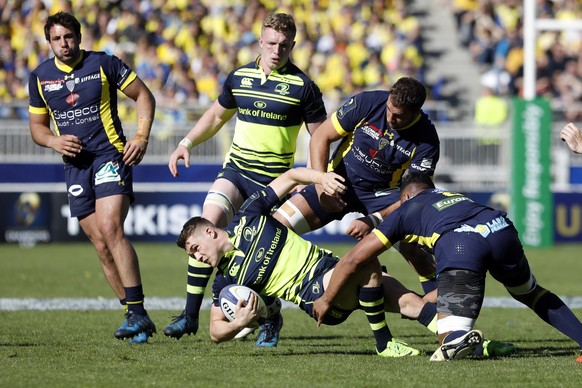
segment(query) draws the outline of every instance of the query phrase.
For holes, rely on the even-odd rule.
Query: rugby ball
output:
[[[227,319],[230,321],[235,320],[237,305],[240,299],[248,302],[250,295],[253,294],[259,299],[260,317],[265,319],[268,315],[268,311],[264,301],[257,292],[245,286],[236,284],[231,284],[222,289],[219,295],[219,302],[221,310]],[[259,323],[256,321],[252,323],[258,327]]]

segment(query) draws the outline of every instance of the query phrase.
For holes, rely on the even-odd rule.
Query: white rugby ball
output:
[[[235,320],[237,305],[240,299],[248,302],[251,294],[253,294],[259,299],[260,317],[263,318],[267,318],[268,311],[264,301],[257,292],[245,286],[236,284],[231,284],[222,289],[219,295],[219,301],[220,307],[224,315],[230,321]],[[260,325],[256,321],[252,325],[257,327]]]

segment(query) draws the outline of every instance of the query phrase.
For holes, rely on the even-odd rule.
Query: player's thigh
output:
[[[97,224],[100,230],[106,230],[109,228],[118,228],[123,229],[123,224],[128,213],[131,199],[127,194],[116,194],[98,198],[96,199],[95,206],[95,215]]]

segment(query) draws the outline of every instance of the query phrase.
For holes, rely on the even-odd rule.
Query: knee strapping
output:
[[[290,201],[287,201],[277,209],[277,213],[279,213],[289,224],[291,229],[296,233],[300,235],[307,233],[311,231],[311,229],[307,221],[299,209]]]
[[[533,309],[538,300],[545,294],[549,291],[538,285],[534,276],[532,275],[528,281],[528,282],[520,286],[514,287],[505,287],[514,299]]]
[[[235,213],[234,208],[229,198],[224,194],[219,192],[209,191],[204,202],[204,205],[211,204],[217,206],[222,209],[229,222],[233,218]]]

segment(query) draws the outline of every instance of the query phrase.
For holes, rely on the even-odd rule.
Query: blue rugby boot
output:
[[[139,315],[134,313],[128,312],[126,315],[126,319],[119,328],[115,331],[114,336],[118,339],[132,338],[144,331],[147,337],[151,337],[156,331],[156,327],[148,315]]]
[[[164,335],[178,340],[184,335],[196,334],[198,329],[199,323],[199,319],[186,314],[185,309],[180,315],[173,317],[172,323],[165,327],[163,331]]]
[[[282,314],[278,313],[270,318],[265,319],[263,324],[260,326],[260,330],[256,342],[256,347],[276,347],[278,343],[279,339],[279,334],[281,329],[283,325],[283,319]]]

